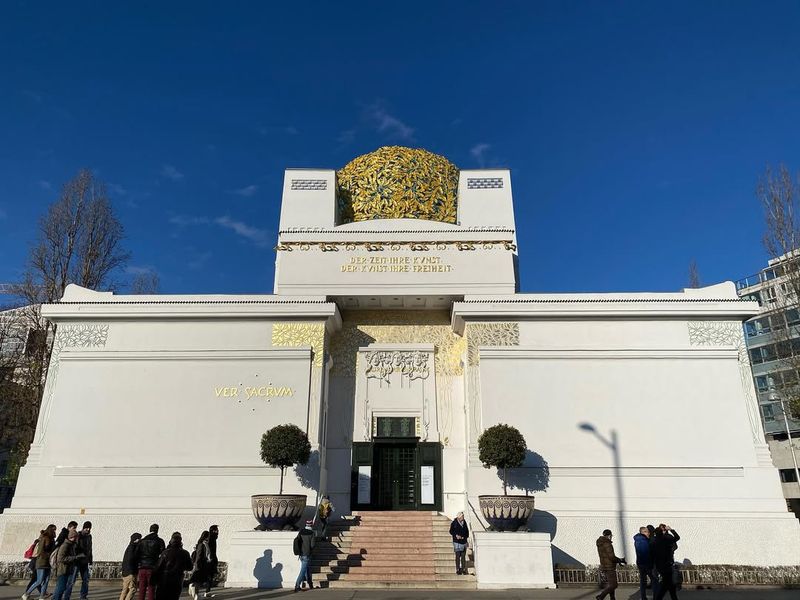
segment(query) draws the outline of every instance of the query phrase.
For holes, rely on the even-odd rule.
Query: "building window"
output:
[[[796,308],[792,308],[787,310],[785,314],[786,316],[786,320],[789,326],[794,326],[800,324],[800,311]]]
[[[765,422],[770,422],[775,420],[773,406],[771,405],[762,405],[761,408],[762,414]]]
[[[786,483],[792,483],[797,482],[797,475],[794,469],[780,469],[779,471],[781,482]]]
[[[764,392],[768,391],[768,387],[767,380],[766,376],[757,376],[755,379],[757,390],[760,392]]]
[[[754,322],[753,321],[749,321],[745,323],[745,331],[747,336],[750,337],[757,335],[757,330]]]
[[[774,287],[765,287],[761,293],[764,304],[774,304],[776,301],[776,296]]]

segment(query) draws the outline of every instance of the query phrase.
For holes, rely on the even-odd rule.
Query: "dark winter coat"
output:
[[[150,533],[141,539],[137,546],[136,557],[136,561],[139,569],[154,569],[162,553],[165,549],[165,544],[163,539],[159,537],[157,533]]]
[[[301,548],[300,556],[304,556],[307,557],[311,556],[313,549],[315,545],[314,532],[310,529],[307,528],[300,531],[297,536],[301,541],[300,549]]]
[[[153,572],[157,582],[156,595],[156,600],[178,600],[181,593],[184,576],[184,572],[192,569],[192,562],[190,554],[180,546],[169,546],[160,556]]]
[[[130,542],[126,549],[122,560],[121,567],[122,576],[124,577],[130,575],[136,576],[138,572],[138,566],[136,556],[138,546],[138,542]]]
[[[37,569],[50,569],[50,556],[55,547],[55,542],[50,536],[45,533],[40,535],[37,546],[38,550],[38,554],[35,565]]]
[[[77,564],[84,566],[93,563],[92,548],[92,534],[88,534],[80,533],[76,543],[77,547],[77,554],[81,557],[77,560]]]
[[[600,568],[606,570],[616,569],[616,565],[623,560],[615,556],[611,539],[605,536],[600,536],[596,542],[600,563]]]
[[[458,519],[454,519],[450,526],[449,532],[452,537],[453,544],[454,543],[466,544],[469,536],[468,526],[465,520],[461,523],[459,523]],[[456,535],[457,536],[461,536],[461,539],[457,539]]]
[[[674,561],[674,552],[677,547],[676,543],[681,537],[673,530],[661,535],[656,535],[650,548],[653,564],[658,571],[666,573],[671,571]]]
[[[636,562],[637,566],[652,569],[653,566],[652,559],[650,552],[650,539],[642,533],[638,533],[633,537],[636,554]]]

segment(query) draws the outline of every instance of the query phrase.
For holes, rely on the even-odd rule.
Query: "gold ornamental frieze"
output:
[[[437,374],[446,375],[459,375],[463,374],[462,361],[466,348],[466,339],[453,332],[448,311],[405,311],[387,310],[365,311],[349,311],[343,315],[342,328],[330,340],[331,353],[334,359],[333,366],[333,374],[341,376],[355,376],[359,349],[374,344],[434,344],[434,364]]]
[[[465,329],[465,337],[467,341],[468,355],[468,365],[475,366],[479,364],[479,346],[496,346],[500,347],[509,346],[518,346],[520,334],[519,331],[519,324],[515,322],[488,322],[484,323],[467,323]]]
[[[516,251],[517,245],[508,240],[481,240],[479,241],[431,241],[421,242],[399,241],[371,242],[362,241],[334,242],[316,242],[284,241],[275,246],[276,251],[285,252],[300,251],[304,252],[311,251],[328,252],[351,251],[358,251],[375,252],[388,250],[395,251],[427,252],[434,250],[445,250],[452,249],[460,251],[492,250],[499,249],[510,251]]]
[[[272,347],[292,347],[311,346],[313,355],[312,364],[316,367],[321,367],[323,363],[325,336],[325,325],[321,323],[282,322],[272,324]]]

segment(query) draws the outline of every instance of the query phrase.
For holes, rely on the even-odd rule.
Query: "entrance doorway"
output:
[[[441,471],[441,447],[440,443],[419,442],[417,438],[374,438],[373,442],[353,443],[351,491],[351,510],[442,510]]]

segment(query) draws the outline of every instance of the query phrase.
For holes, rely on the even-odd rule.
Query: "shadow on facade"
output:
[[[525,454],[525,459],[522,467],[508,470],[507,480],[509,488],[524,491],[526,496],[536,492],[545,491],[549,486],[549,466],[546,460],[539,454],[528,449]],[[502,470],[497,468],[497,476],[502,482]]]
[[[583,431],[593,434],[601,444],[608,448],[612,455],[613,471],[617,500],[617,523],[613,538],[620,543],[621,547],[616,549],[619,556],[632,556],[628,551],[630,546],[629,538],[633,539],[625,529],[625,521],[626,517],[623,484],[621,470],[620,445],[616,429],[611,429],[608,438],[598,431],[594,425],[588,422],[578,423],[577,427]]]
[[[283,578],[282,577],[283,564],[279,563],[273,564],[273,551],[267,548],[261,558],[257,559],[253,572],[253,575],[258,582],[258,588],[278,588],[282,587]]]
[[[555,538],[557,533],[557,517],[548,512],[536,509],[531,522],[533,531],[542,532],[550,533],[551,544]],[[552,544],[552,557],[554,567],[559,566],[568,566],[585,567],[583,563],[554,544]]]

